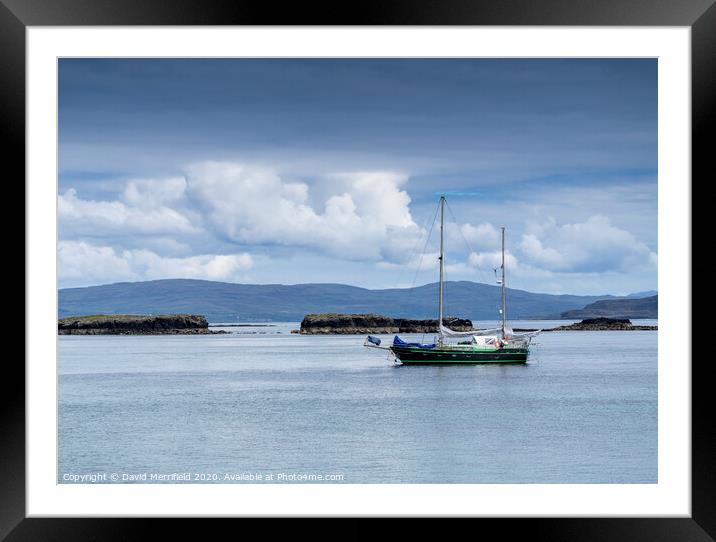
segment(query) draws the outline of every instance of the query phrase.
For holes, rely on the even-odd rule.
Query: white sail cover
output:
[[[521,338],[529,338],[533,337],[537,335],[542,331],[540,330],[534,330],[536,331],[524,332],[513,332],[509,335],[510,337]]]
[[[442,325],[440,327],[440,335],[446,337],[453,337],[458,338],[463,337],[484,336],[495,335],[499,336],[503,333],[501,328],[494,328],[490,329],[474,330],[462,332],[454,331]],[[522,338],[530,338],[536,336],[542,330],[538,330],[529,332],[514,332],[511,327],[505,327],[505,334],[507,337]]]
[[[447,337],[457,337],[455,338],[464,337],[480,336],[489,335],[495,335],[501,333],[501,329],[499,328],[479,330],[474,330],[462,332],[455,331],[448,328],[443,325],[440,325],[440,335]]]

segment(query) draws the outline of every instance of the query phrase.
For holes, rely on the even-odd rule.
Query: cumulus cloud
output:
[[[468,248],[479,251],[488,250],[499,248],[500,244],[500,231],[490,223],[484,222],[476,226],[469,223],[459,224],[448,222],[445,226],[446,237],[452,246],[464,248],[466,243]]]
[[[122,255],[128,261],[131,268],[144,277],[156,279],[161,278],[200,278],[212,280],[224,280],[231,279],[237,272],[250,269],[253,265],[253,258],[247,253],[224,255],[200,255],[180,258],[172,257],[162,257],[148,250],[137,250],[135,251],[124,251]]]
[[[351,260],[400,261],[404,256],[406,243],[413,245],[422,232],[413,220],[409,209],[410,197],[401,187],[408,179],[403,175],[390,172],[344,173],[336,178],[345,191],[327,197],[321,209],[309,204],[309,187],[305,183],[285,180],[271,170],[227,162],[205,162],[188,168],[187,191],[189,196],[200,205],[207,221],[219,235],[241,244],[272,244],[312,248],[331,255]]]
[[[468,258],[468,264],[474,268],[478,268],[482,270],[500,269],[502,262],[502,255],[501,251],[492,251],[494,252],[471,253]],[[505,251],[505,265],[508,270],[513,270],[519,268],[519,264],[518,260],[513,254],[508,251]]]
[[[591,272],[595,273],[612,271],[623,272],[653,267],[656,261],[656,255],[644,243],[640,242],[629,232],[612,225],[608,217],[601,215],[594,215],[582,223],[558,225],[553,218],[544,223],[531,226],[531,231],[523,234],[520,246],[523,258],[530,264],[547,270],[561,272]]]
[[[176,210],[164,204],[171,195],[162,197],[160,188],[149,189],[138,184],[130,182],[123,195],[123,200],[105,201],[83,200],[72,187],[58,197],[58,214],[64,235],[82,234],[87,236],[116,235],[195,233],[197,231],[188,218]],[[174,184],[173,191],[178,188]]]
[[[439,262],[439,252],[431,252],[423,254],[414,254],[402,263],[396,263],[389,261],[382,261],[377,263],[376,267],[380,269],[393,269],[418,271],[417,270],[433,272],[438,268]]]
[[[95,246],[85,242],[69,241],[60,241],[58,245],[58,271],[60,280],[73,280],[77,279],[87,282],[99,281],[104,282],[112,282],[126,280],[136,280],[140,277],[134,272],[126,259],[116,253],[112,247],[106,246]]]
[[[145,209],[161,208],[182,198],[186,189],[186,180],[182,177],[174,177],[165,179],[135,179],[128,181],[121,198],[129,205]]]
[[[377,268],[433,272],[437,264],[437,229],[426,246],[427,231],[416,224],[411,214],[406,175],[388,171],[344,173],[304,182],[281,175],[271,169],[230,162],[202,162],[186,168],[185,176],[160,179],[132,179],[116,192],[115,200],[101,201],[81,198],[73,187],[58,196],[61,239],[59,252],[61,277],[68,281],[103,282],[177,277],[232,281],[253,266],[253,258],[245,251],[273,245],[314,251],[328,257],[357,262],[369,262]],[[552,218],[540,223],[528,224],[519,242],[510,243],[506,258],[508,273],[516,278],[549,279],[556,277],[594,276],[598,273],[650,272],[656,268],[657,255],[627,231],[616,227],[606,216],[594,215],[584,222],[560,224]],[[461,277],[492,282],[492,269],[500,267],[500,231],[491,222],[455,224],[448,220],[445,232],[448,254],[445,268],[451,278]],[[427,253],[420,257],[420,250],[427,246]]]
[[[213,280],[230,280],[238,273],[250,269],[253,265],[253,260],[250,254],[245,253],[224,255],[199,255],[180,258],[172,257],[163,257],[147,249],[116,251],[110,246],[98,246],[82,241],[59,241],[59,277],[64,280],[81,279],[86,282],[98,281],[105,282],[128,280],[143,280],[167,278],[193,278]]]

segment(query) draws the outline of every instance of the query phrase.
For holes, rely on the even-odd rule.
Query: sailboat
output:
[[[501,228],[502,245],[501,276],[497,283],[501,285],[501,324],[499,328],[465,331],[454,331],[445,326],[443,322],[444,268],[444,218],[445,196],[440,197],[440,240],[439,273],[438,330],[434,343],[426,344],[407,342],[396,335],[391,345],[387,347],[381,347],[379,338],[371,337],[366,338],[365,346],[388,349],[403,365],[433,364],[527,363],[531,339],[540,331],[516,333],[507,325],[505,246],[505,227]]]

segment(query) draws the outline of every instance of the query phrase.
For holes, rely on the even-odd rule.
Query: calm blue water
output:
[[[255,483],[249,476],[261,475],[263,483],[318,482],[317,475],[339,475],[328,483],[657,483],[657,332],[553,332],[539,335],[527,365],[425,366],[395,366],[382,351],[363,348],[360,336],[301,336],[288,333],[298,324],[282,324],[275,327],[229,328],[231,335],[195,336],[59,336],[59,483],[71,483],[84,474],[115,474],[119,482],[163,482],[186,472],[192,482]],[[565,322],[513,322],[513,327],[551,327]],[[151,473],[165,478],[151,481]]]

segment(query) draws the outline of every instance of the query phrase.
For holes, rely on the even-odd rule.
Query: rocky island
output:
[[[112,315],[99,315],[66,317],[58,320],[58,334],[63,335],[146,335],[169,334],[223,334],[228,332],[209,330],[207,320],[203,315],[183,314],[151,315],[137,315],[116,314]]]
[[[396,318],[375,314],[346,314],[325,313],[321,314],[308,314],[303,319],[298,333],[303,334],[380,334],[403,333],[428,333],[437,332],[437,320],[433,319],[418,320],[414,319]],[[472,329],[472,321],[468,319],[450,317],[444,319],[444,324],[456,331],[468,331]]]
[[[641,325],[633,325],[629,319],[600,317],[585,319],[578,323],[552,328],[543,331],[601,331],[622,330],[626,331],[639,330],[657,330],[659,326]]]

